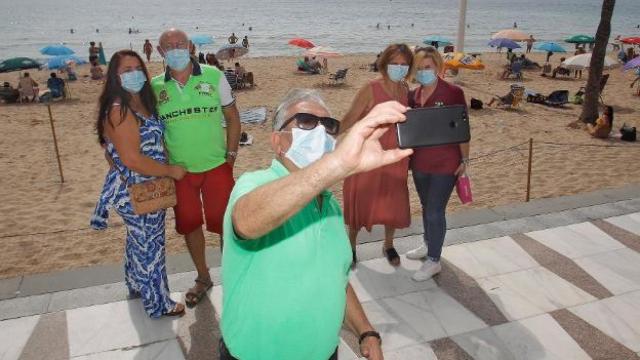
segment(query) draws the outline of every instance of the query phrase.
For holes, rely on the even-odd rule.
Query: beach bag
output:
[[[637,138],[637,134],[636,127],[630,127],[625,123],[621,129],[620,130],[621,136],[621,140],[625,141],[634,142],[635,142]]]
[[[481,100],[473,98],[471,98],[470,103],[471,110],[472,109],[478,110],[483,109],[483,103]]]
[[[462,204],[468,204],[472,202],[472,198],[471,185],[470,179],[466,174],[462,174],[464,175],[459,176],[456,182],[456,191],[460,200]]]

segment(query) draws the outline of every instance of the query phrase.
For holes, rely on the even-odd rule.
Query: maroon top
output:
[[[428,147],[423,147],[414,149],[410,164],[412,170],[416,170],[423,173],[442,174],[448,174],[453,175],[460,164],[462,155],[458,144],[446,145]],[[463,89],[438,78],[436,88],[433,93],[423,105],[419,103],[422,90],[422,86],[411,91],[409,95],[409,106],[413,108],[419,108],[439,106],[462,105],[466,105]]]

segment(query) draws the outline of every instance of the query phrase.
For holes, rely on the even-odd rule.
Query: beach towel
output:
[[[240,122],[244,124],[261,124],[266,121],[267,107],[257,107],[248,109],[240,111]],[[223,117],[222,122],[223,127],[226,127],[226,122]]]

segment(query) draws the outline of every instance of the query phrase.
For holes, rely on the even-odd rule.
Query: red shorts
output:
[[[203,212],[207,231],[221,234],[223,218],[234,183],[232,166],[226,163],[203,173],[188,173],[180,180],[176,182],[176,188],[177,204],[174,208],[176,223],[176,230],[179,234],[187,235],[203,225]]]

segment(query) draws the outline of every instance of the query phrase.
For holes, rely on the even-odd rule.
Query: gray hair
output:
[[[312,102],[321,106],[330,113],[328,108],[318,91],[309,89],[295,88],[290,90],[275,110],[273,120],[273,130],[278,131],[284,124],[287,119],[285,117],[290,107],[302,102]]]

